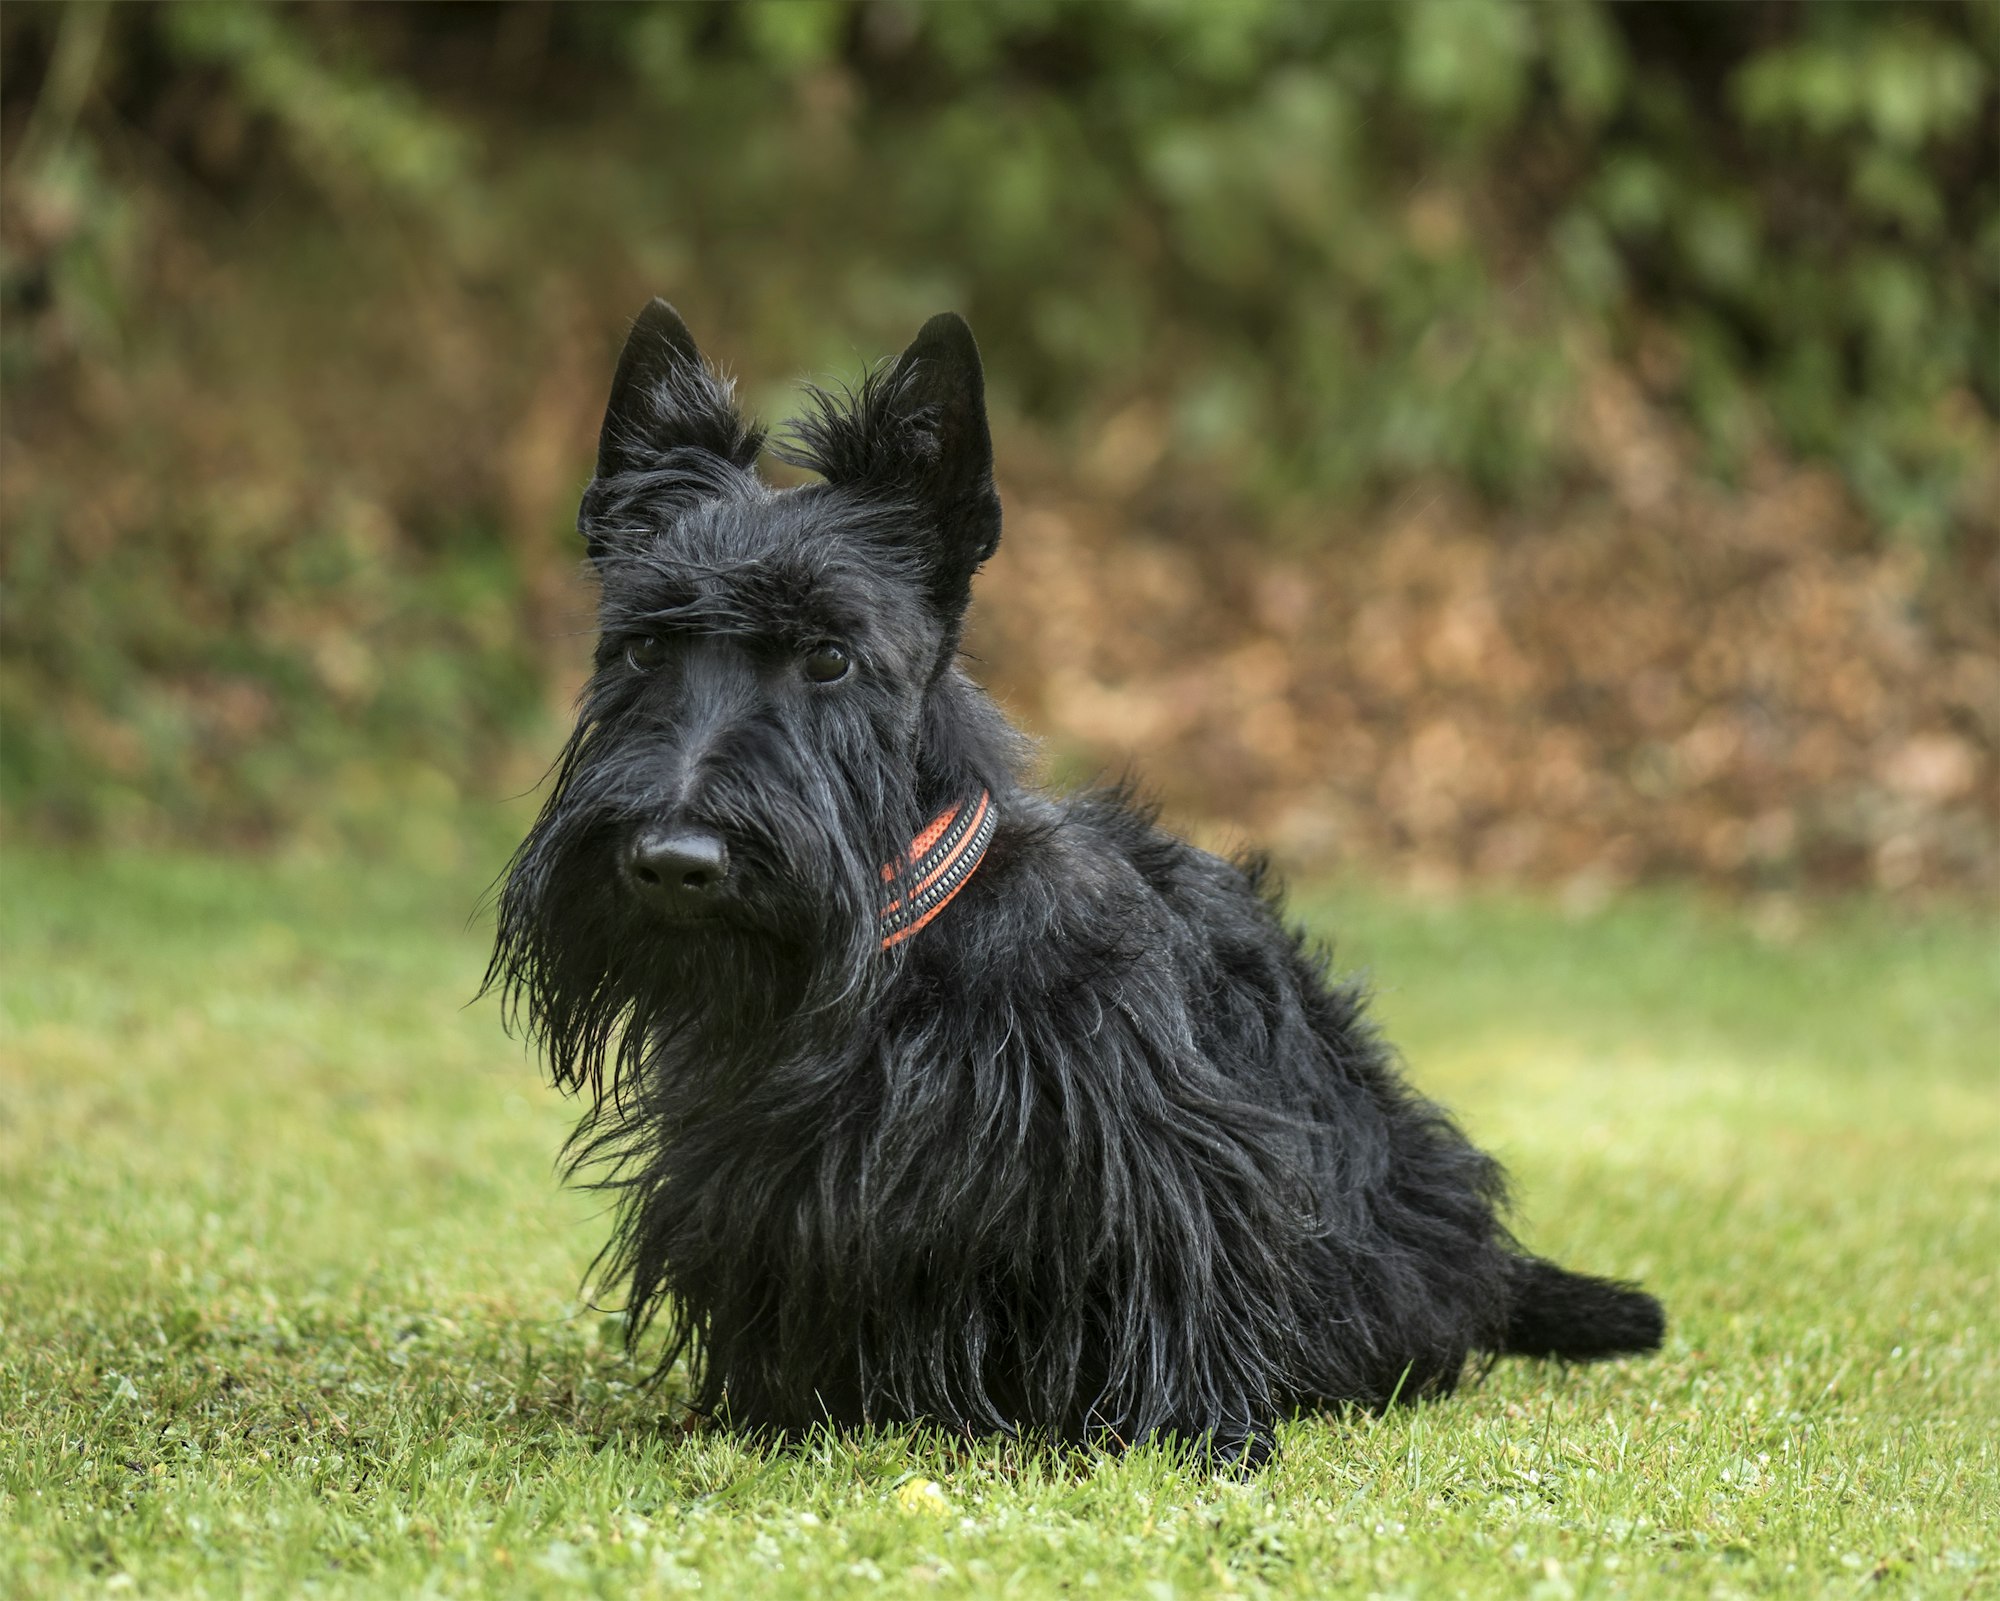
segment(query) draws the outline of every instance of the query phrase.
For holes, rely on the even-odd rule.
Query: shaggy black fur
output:
[[[756,1429],[901,1420],[1115,1443],[1159,1434],[1260,1461],[1289,1408],[1352,1402],[1372,1407],[1452,1390],[1473,1353],[1589,1359],[1656,1348],[1664,1327],[1658,1303],[1634,1288],[1569,1273],[1520,1251],[1501,1221],[1502,1172],[1398,1074],[1357,993],[1287,927],[1260,864],[1223,862],[1167,834],[1122,790],[1055,799],[1027,782],[1022,742],[956,662],[972,575],[1000,537],[979,357],[964,322],[942,315],[853,395],[823,395],[779,452],[823,481],[780,492],[755,475],[762,444],[671,309],[657,300],[641,316],[620,362],[580,525],[603,587],[597,664],[545,809],[509,869],[490,980],[545,1049],[558,1083],[592,1097],[573,1151],[622,1194],[608,1271],[628,1283],[631,1333],[666,1314],[669,1361],[688,1356],[697,1406]],[[998,833],[963,893],[925,930],[882,950],[883,875],[932,815],[982,788],[992,792]]]

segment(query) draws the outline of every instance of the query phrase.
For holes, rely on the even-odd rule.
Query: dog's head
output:
[[[578,524],[602,589],[595,666],[545,808],[509,870],[491,979],[523,1006],[560,1080],[596,1080],[609,1049],[628,1060],[661,1031],[715,1024],[739,1038],[774,1015],[843,1005],[866,993],[883,963],[880,918],[914,834],[979,777],[981,737],[967,732],[968,687],[954,664],[973,573],[997,546],[1000,524],[979,357],[968,326],[953,314],[933,318],[900,357],[839,398],[820,392],[777,454],[820,475],[817,483],[775,490],[755,470],[765,435],[743,418],[674,310],[657,299],[640,316],[620,358]]]

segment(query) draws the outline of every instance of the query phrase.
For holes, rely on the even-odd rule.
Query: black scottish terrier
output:
[[[572,1150],[621,1193],[607,1273],[628,1282],[630,1334],[666,1312],[669,1361],[688,1356],[696,1408],[756,1430],[907,1420],[1073,1441],[1169,1437],[1232,1460],[1262,1461],[1286,1411],[1448,1393],[1475,1352],[1586,1360],[1657,1348],[1663,1313],[1638,1289],[1571,1273],[1520,1250],[1501,1221],[1502,1171],[1406,1083],[1348,987],[1286,926],[1261,864],[1224,862],[1169,835],[1123,791],[1052,798],[1027,780],[1025,745],[957,662],[972,578],[1001,536],[979,357],[965,322],[944,314],[850,396],[821,393],[775,454],[823,480],[780,491],[756,474],[765,435],[742,419],[675,312],[657,299],[640,316],[619,363],[579,524],[603,589],[596,667],[544,810],[508,870],[489,981],[544,1047],[558,1083],[593,1098]]]

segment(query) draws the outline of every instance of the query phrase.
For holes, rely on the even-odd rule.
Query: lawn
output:
[[[49,1595],[1134,1595],[1977,1595],[2000,1582],[2000,922],[1968,912],[1911,915],[1866,902],[1779,917],[1648,895],[1580,916],[1516,899],[1426,905],[1351,886],[1306,896],[1302,907],[1372,979],[1416,1077],[1512,1165],[1525,1238],[1575,1265],[1644,1279],[1666,1299],[1673,1324],[1661,1358],[1586,1371],[1507,1364],[1444,1405],[1289,1424],[1278,1464],[1246,1483],[1213,1479],[1153,1452],[1071,1459],[893,1432],[771,1453],[684,1425],[674,1384],[652,1391],[578,1287],[605,1228],[594,1199],[561,1189],[552,1165],[570,1113],[475,993],[484,955],[476,879],[312,862],[35,858],[13,845],[0,894],[0,1594]]]

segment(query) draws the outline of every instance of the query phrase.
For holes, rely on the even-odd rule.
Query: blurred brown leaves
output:
[[[1687,446],[1612,368],[1593,378],[1580,424],[1602,483],[1544,522],[1505,518],[1446,488],[1410,494],[1378,518],[1284,553],[1213,508],[1208,526],[1184,527],[1182,511],[1119,476],[1076,474],[1067,493],[1051,488],[1060,473],[1014,460],[1007,539],[986,577],[972,647],[1010,708],[1046,734],[1061,771],[1138,771],[1175,814],[1223,840],[1266,842],[1295,866],[1365,861],[1444,887],[1469,878],[1566,882],[1586,894],[1642,878],[1686,874],[1734,886],[2000,887],[2000,657],[1991,623],[1996,595],[1948,597],[1912,552],[1875,546],[1832,474],[1771,459],[1729,491],[1690,470]],[[1135,451],[1116,441],[1130,419],[1112,419],[1097,451]]]

